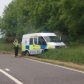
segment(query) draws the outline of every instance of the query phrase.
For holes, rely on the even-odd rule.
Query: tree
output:
[[[2,19],[3,25],[2,29],[6,32],[5,33],[7,40],[9,37],[12,38],[14,37],[15,38],[16,36],[21,39],[22,35],[26,33],[27,33],[42,31],[59,32],[60,32],[60,33],[65,35],[69,37],[74,40],[79,38],[79,36],[83,36],[84,34],[84,22],[83,24],[84,20],[84,4],[83,6],[84,1],[82,0],[13,0],[6,9],[5,9],[3,18]]]
[[[83,0],[79,1],[81,0],[61,0],[61,7],[60,5],[62,12],[62,13],[60,17],[61,21],[62,19],[64,23],[67,28],[68,32],[68,33],[70,36],[70,37],[75,39],[79,38],[80,35],[84,35],[84,27],[83,29],[84,23],[83,25],[84,19],[84,3],[83,5],[84,1]]]

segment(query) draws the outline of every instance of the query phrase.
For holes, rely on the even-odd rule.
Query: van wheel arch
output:
[[[22,50],[22,55],[30,55],[29,51],[27,50],[23,51]]]

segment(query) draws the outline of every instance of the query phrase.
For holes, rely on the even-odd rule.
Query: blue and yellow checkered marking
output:
[[[29,45],[26,45],[26,49],[29,49]]]
[[[22,45],[22,51],[28,50],[39,49],[44,49],[48,47],[45,45]]]
[[[41,45],[41,49],[45,49],[46,47],[46,45]]]

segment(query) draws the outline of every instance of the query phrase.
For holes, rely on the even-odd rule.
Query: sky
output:
[[[8,4],[13,0],[0,0],[0,16],[2,16],[4,11],[5,7],[9,5]]]

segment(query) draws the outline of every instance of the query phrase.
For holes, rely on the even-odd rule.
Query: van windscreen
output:
[[[60,42],[61,41],[59,37],[55,36],[44,36],[44,39],[48,42]]]

